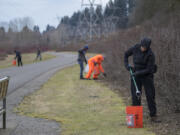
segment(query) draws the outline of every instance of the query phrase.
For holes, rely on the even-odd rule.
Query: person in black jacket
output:
[[[89,49],[88,45],[85,45],[84,48],[79,50],[78,53],[78,62],[80,66],[80,79],[84,79],[83,75],[84,65],[84,61],[87,65],[87,61],[85,55],[88,49]]]
[[[37,61],[39,57],[40,62],[42,60],[41,51],[39,47],[37,50],[36,62]]]
[[[141,93],[142,91],[142,86],[144,86],[145,90],[146,97],[150,114],[152,121],[155,121],[156,119],[156,113],[157,113],[156,109],[155,94],[154,79],[153,74],[156,72],[157,68],[155,64],[155,56],[150,47],[151,43],[151,39],[147,38],[144,38],[141,42],[140,44],[137,44],[126,51],[124,56],[124,60],[125,66],[128,71],[132,68],[134,72],[133,75],[135,78],[137,85],[137,86]],[[141,104],[141,98],[138,98],[136,94],[136,90],[132,80],[131,81],[131,87],[132,101],[132,105],[135,106],[140,106]],[[133,56],[133,61],[134,67],[131,67],[129,64],[128,60],[129,56]]]
[[[21,66],[23,66],[21,53],[18,51],[16,50],[14,51],[16,55],[15,58],[16,60],[17,58],[18,67]]]

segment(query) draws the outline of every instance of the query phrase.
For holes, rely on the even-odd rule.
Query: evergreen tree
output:
[[[0,27],[0,40],[2,40],[5,36],[5,28],[4,27]]]
[[[108,17],[112,15],[113,15],[114,9],[115,5],[114,7],[114,2],[111,0],[106,4],[106,5],[104,13],[104,17]]]
[[[95,15],[96,13],[96,17],[95,20],[96,18],[96,23],[99,24],[101,24],[103,20],[103,10],[101,6],[99,6],[96,8]]]
[[[50,26],[49,23],[46,28],[46,32],[52,31],[56,29],[55,28],[54,26]]]
[[[67,16],[64,16],[61,20],[61,24],[69,24],[70,20],[71,19]]]
[[[76,26],[78,25],[78,22],[81,15],[81,14],[80,10],[79,12],[75,12],[71,17],[69,21],[70,25],[75,27]]]
[[[117,16],[118,17],[118,21],[117,26],[120,28],[125,28],[127,26],[128,16],[128,11],[127,0],[114,0],[114,4],[115,8],[114,16]]]
[[[39,33],[40,31],[39,26],[37,25],[35,25],[33,29],[33,31]]]
[[[127,1],[128,3],[128,13],[132,13],[133,10],[135,6],[135,0],[129,0]]]

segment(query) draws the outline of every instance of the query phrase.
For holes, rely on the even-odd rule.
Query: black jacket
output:
[[[134,68],[135,72],[139,75],[143,75],[152,74],[154,73],[155,62],[155,58],[154,54],[151,49],[149,44],[148,50],[146,52],[142,52],[140,49],[141,45],[139,44],[138,44],[134,46],[129,49],[125,52],[124,59],[125,67],[128,69],[129,62],[128,61],[129,56],[133,56],[133,60]]]
[[[41,53],[40,49],[37,50],[37,55],[40,55]]]
[[[85,53],[84,49],[80,49],[78,52],[78,61],[81,61],[86,63],[87,65],[87,59],[86,61]]]
[[[17,51],[15,52],[16,54],[15,59],[21,59],[21,53]]]

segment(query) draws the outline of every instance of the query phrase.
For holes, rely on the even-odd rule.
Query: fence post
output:
[[[3,129],[6,129],[6,98],[4,98],[3,101],[3,111],[4,109],[3,118]]]

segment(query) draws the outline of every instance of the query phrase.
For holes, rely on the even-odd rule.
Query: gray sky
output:
[[[66,15],[72,15],[73,12],[81,9],[81,0],[0,0],[0,22],[9,22],[9,20],[11,20],[15,18],[24,17],[29,16],[27,17],[32,17],[34,21],[34,24],[39,25],[41,30],[45,29],[46,25],[49,24],[55,26],[57,26],[58,22],[58,17],[62,17]],[[102,0],[104,5],[109,0]]]

